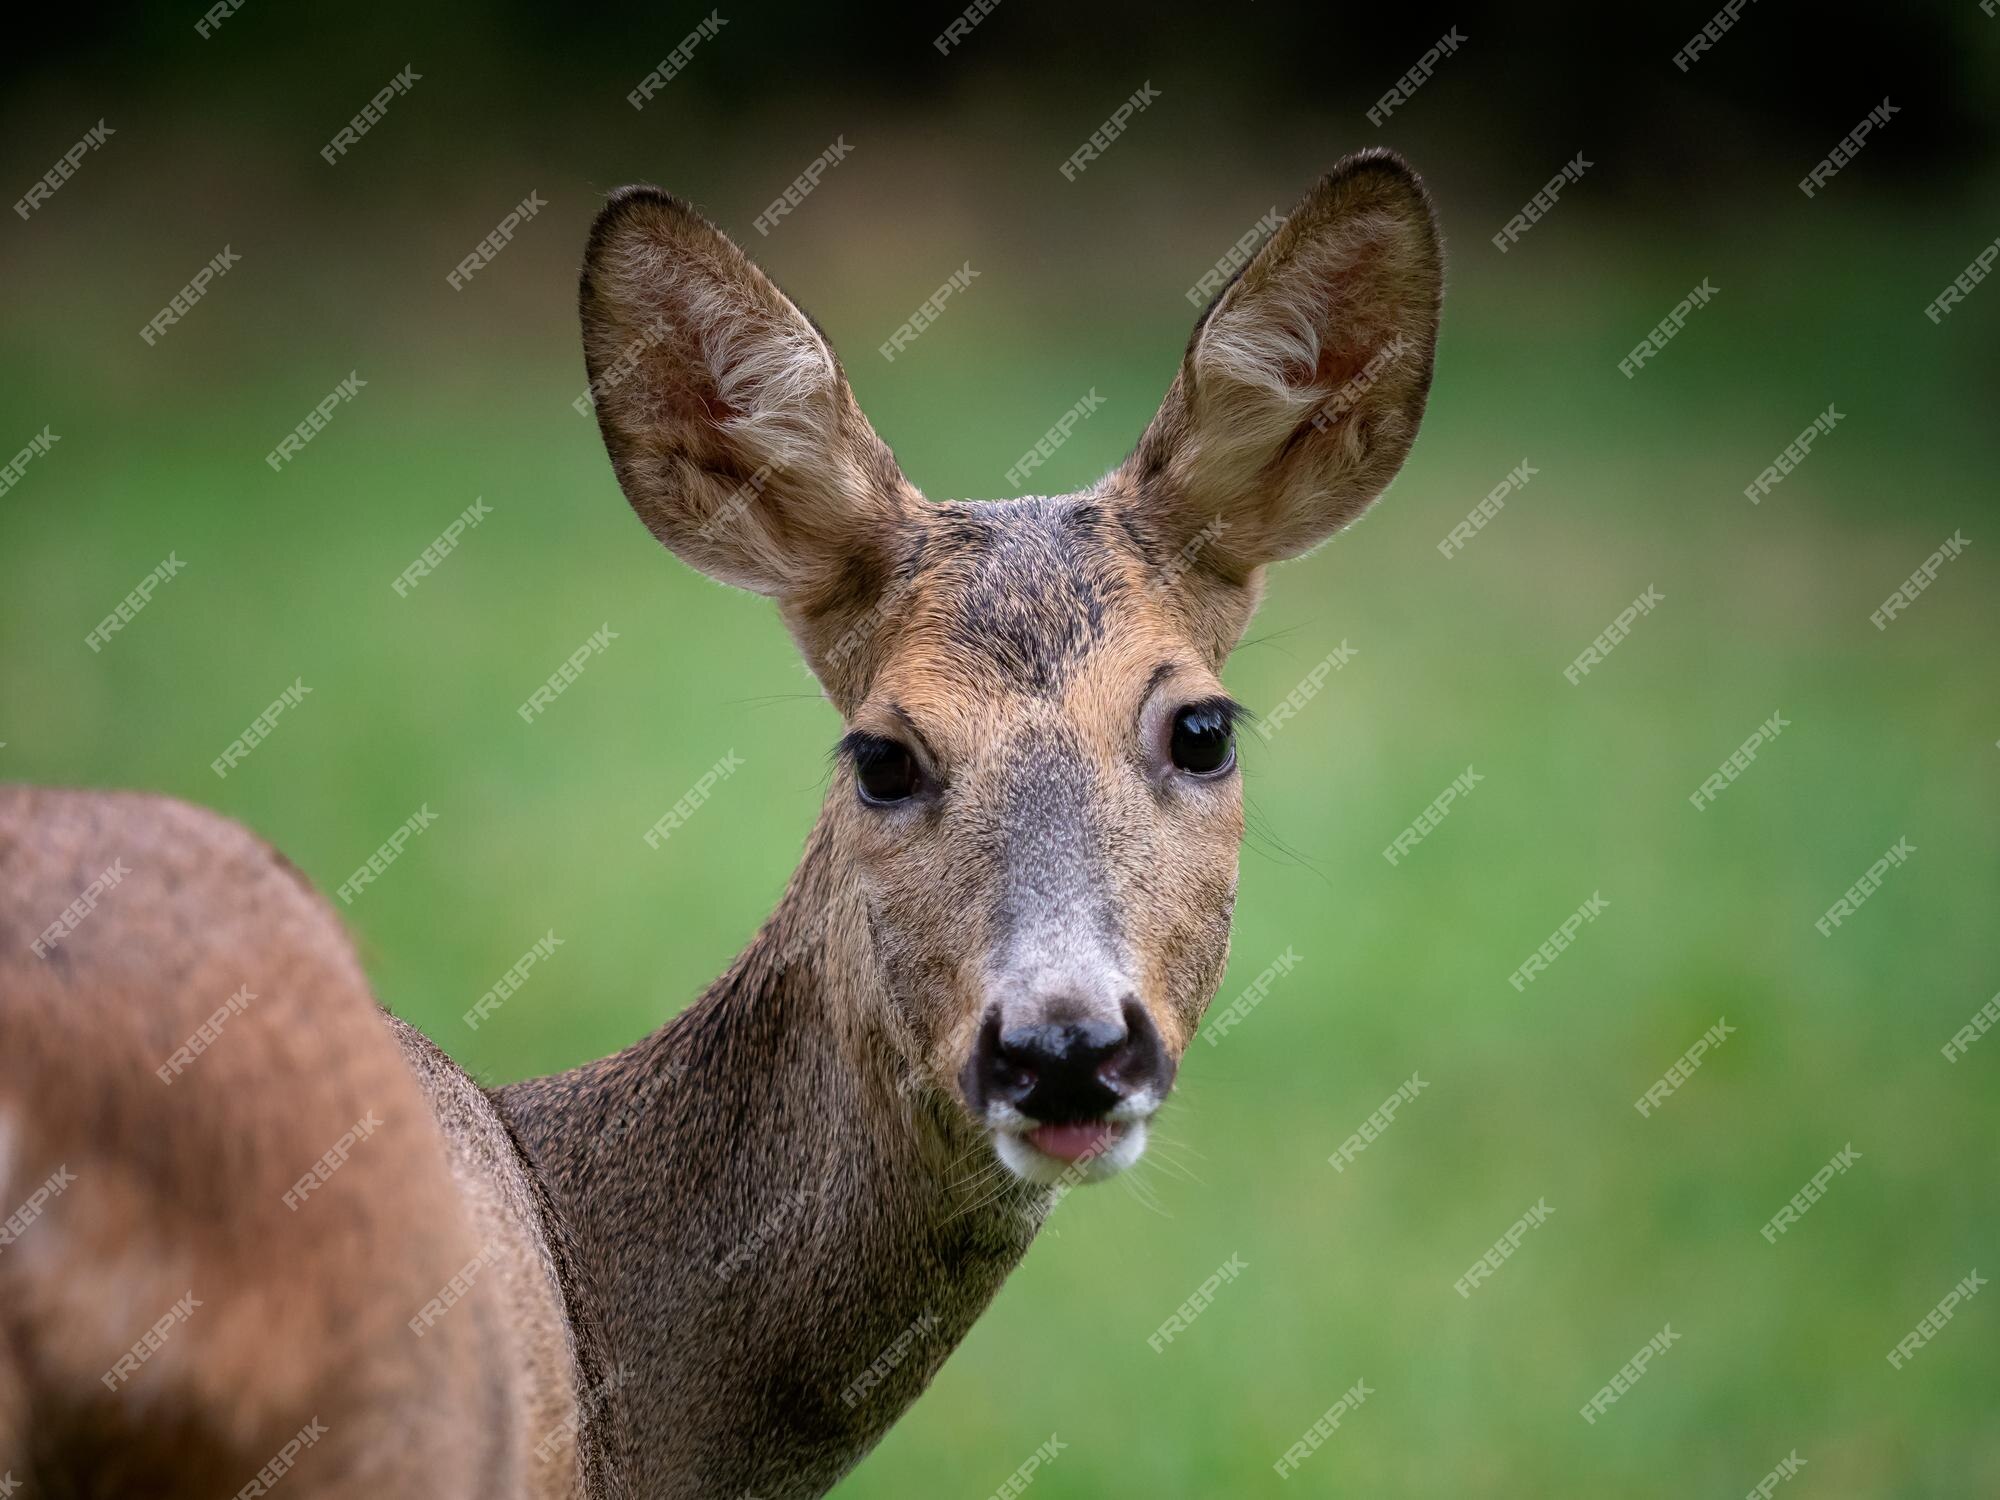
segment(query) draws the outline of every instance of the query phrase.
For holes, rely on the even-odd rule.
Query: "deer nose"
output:
[[[967,1094],[976,1111],[1002,1101],[1040,1124],[1096,1121],[1128,1098],[1151,1090],[1163,1095],[1168,1072],[1165,1050],[1146,1009],[1135,999],[1126,1000],[1119,1022],[1100,1019],[1003,1027],[997,1010],[988,1015],[966,1071]]]

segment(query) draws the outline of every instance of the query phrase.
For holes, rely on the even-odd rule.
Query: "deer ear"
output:
[[[1265,564],[1301,555],[1353,520],[1382,492],[1403,462],[1417,431],[1430,385],[1442,290],[1442,254],[1433,211],[1417,175],[1393,153],[1374,151],[1347,158],[1322,179],[1203,315],[1159,414],[1117,477],[1136,518],[1188,566],[1239,585]]]
[[[825,615],[864,610],[887,579],[896,541],[919,498],[857,406],[837,360],[821,332],[730,240],[680,199],[652,187],[630,187],[612,196],[591,231],[581,276],[580,309],[586,363],[602,435],[624,494],[653,534],[690,565],[724,582],[777,598],[810,660]]]

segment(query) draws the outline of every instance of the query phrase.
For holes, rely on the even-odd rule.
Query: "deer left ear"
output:
[[[592,229],[581,276],[580,309],[586,362],[601,431],[622,489],[647,527],[685,562],[721,581],[774,597],[814,671],[843,709],[850,702],[920,498],[863,416],[825,336],[732,242],[681,200],[652,187],[631,187],[612,196]]]
[[[1413,444],[1431,381],[1442,294],[1442,252],[1433,210],[1417,175],[1392,152],[1372,151],[1347,158],[1324,177],[1203,316],[1162,408],[1117,478],[1139,520],[1171,554],[1230,583],[1249,583],[1257,567],[1304,553],[1356,518],[1387,487]]]

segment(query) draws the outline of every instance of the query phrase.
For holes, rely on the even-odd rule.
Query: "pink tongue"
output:
[[[1074,1162],[1090,1159],[1109,1149],[1117,1137],[1118,1126],[1102,1123],[1042,1124],[1028,1133],[1027,1139],[1040,1151],[1059,1160]]]

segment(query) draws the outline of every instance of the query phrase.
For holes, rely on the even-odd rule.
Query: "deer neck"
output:
[[[674,1021],[619,1055],[502,1091],[502,1107],[552,1188],[577,1265],[579,1310],[599,1329],[619,1436],[635,1494],[818,1496],[861,1457],[920,1393],[1025,1251],[1054,1197],[1006,1176],[953,1101],[911,1084],[886,1026],[885,985],[858,890],[831,855],[824,816],[777,911],[727,973]]]

